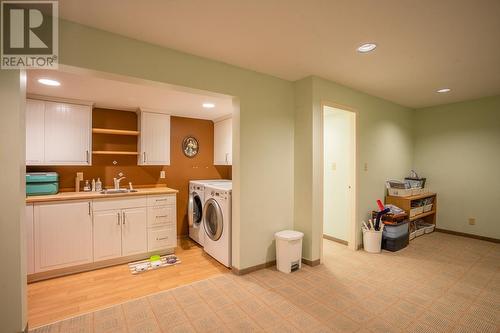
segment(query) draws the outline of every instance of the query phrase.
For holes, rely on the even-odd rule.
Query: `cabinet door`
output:
[[[88,201],[78,201],[74,202],[55,204],[36,204],[34,207],[34,234],[35,272],[39,272],[93,262],[92,251],[92,230],[91,203]]]
[[[170,116],[168,115],[148,112],[141,112],[140,117],[140,153],[138,159],[138,165],[170,165]]]
[[[44,163],[44,117],[45,101],[33,100],[28,99],[26,102],[26,165],[39,165]]]
[[[34,274],[34,258],[33,235],[33,213],[34,215],[33,208],[33,204],[27,204],[25,209],[26,211],[25,223],[26,227],[26,232],[27,264],[27,274]]]
[[[94,261],[97,261],[115,258],[121,256],[121,242],[122,244],[121,236],[121,210],[112,210],[110,211],[104,211],[94,212],[93,219],[93,239]]]
[[[147,251],[147,208],[132,208],[122,210],[122,255],[124,256],[148,252]]]
[[[214,123],[214,165],[232,165],[232,119],[227,119],[222,121]]]
[[[45,102],[45,165],[90,165],[91,153],[91,108],[87,106],[73,104],[50,102]]]

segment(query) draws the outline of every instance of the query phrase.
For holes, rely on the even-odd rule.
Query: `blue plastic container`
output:
[[[35,172],[31,173],[26,173],[26,196],[46,195],[57,194],[59,187],[59,178],[57,172]]]
[[[383,231],[383,237],[386,238],[391,238],[393,239],[398,238],[404,235],[408,234],[409,229],[408,226],[408,220],[405,221],[400,223],[396,225],[385,224],[385,227]]]

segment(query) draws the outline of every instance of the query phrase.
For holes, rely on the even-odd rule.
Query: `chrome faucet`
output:
[[[121,178],[113,178],[114,184],[114,188],[115,190],[119,190],[120,188],[120,181],[126,178],[127,177],[124,177],[122,173],[120,173],[117,175]]]

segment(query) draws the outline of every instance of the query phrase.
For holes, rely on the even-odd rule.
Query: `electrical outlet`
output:
[[[364,171],[368,171],[368,164],[366,161],[364,164]]]
[[[77,177],[79,181],[83,181],[83,172],[78,172],[76,173],[76,177]]]
[[[161,170],[160,173],[160,177],[161,179],[165,179],[166,178],[166,174],[164,170]]]
[[[335,171],[336,169],[336,163],[332,163],[332,170]]]
[[[476,218],[469,218],[468,221],[469,225],[475,225],[476,223]]]

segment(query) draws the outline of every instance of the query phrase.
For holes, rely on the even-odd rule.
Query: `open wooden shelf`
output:
[[[93,128],[91,133],[102,134],[121,135],[137,136],[141,133],[139,131],[127,130],[108,129],[100,128]]]
[[[91,153],[98,155],[138,155],[138,152],[124,151],[94,151]]]
[[[431,210],[431,211],[416,215],[410,218],[410,221],[412,221],[428,216],[435,214],[436,212],[435,210]]]

